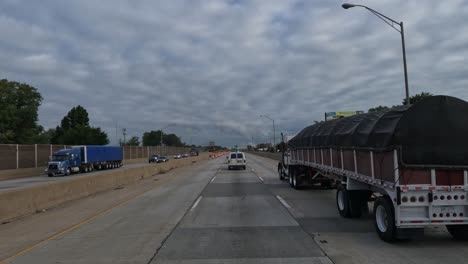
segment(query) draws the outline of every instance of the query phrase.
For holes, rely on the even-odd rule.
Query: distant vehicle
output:
[[[159,155],[154,154],[153,156],[152,154],[149,158],[148,162],[151,163],[157,163],[160,157]]]
[[[63,149],[58,151],[53,154],[45,172],[50,177],[57,175],[69,175],[73,172],[89,172],[95,170],[118,168],[122,166],[123,155],[123,151],[121,147],[107,146],[77,146],[70,149]]]
[[[157,161],[157,163],[169,162],[168,161],[170,160],[166,157],[162,156],[160,156]]]
[[[179,154],[175,154],[173,158],[176,159],[181,159],[182,157],[182,155],[178,153]]]
[[[198,156],[199,155],[199,151],[196,149],[191,149],[190,154],[192,156]]]
[[[235,168],[239,168],[245,170],[246,168],[246,158],[244,153],[242,152],[231,152],[227,157],[228,166],[228,170],[234,169]]]
[[[183,155],[182,153],[182,158],[186,158],[190,156],[189,155],[188,153],[184,153]]]

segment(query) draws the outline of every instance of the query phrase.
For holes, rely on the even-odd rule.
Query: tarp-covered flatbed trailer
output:
[[[374,220],[377,232],[384,241],[392,241],[422,232],[425,226],[436,225],[446,225],[449,232],[457,239],[468,239],[468,103],[457,98],[446,96],[432,96],[411,106],[405,106],[318,123],[305,128],[288,143],[289,151],[288,162],[279,165],[281,176],[288,176],[293,187],[299,187],[302,182],[310,181],[318,176],[337,180],[337,207],[342,217],[359,217],[367,207],[367,203],[374,197]]]

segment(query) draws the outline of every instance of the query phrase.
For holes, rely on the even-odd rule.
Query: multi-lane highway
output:
[[[175,170],[154,180],[154,186],[145,183],[145,190],[135,197],[68,226],[62,222],[69,221],[70,216],[65,214],[66,210],[74,211],[78,219],[81,208],[96,207],[100,200],[112,198],[109,193],[94,197],[94,202],[84,206],[86,199],[80,204],[71,204],[60,210],[30,216],[25,219],[0,226],[0,248],[4,249],[0,259],[7,259],[6,263],[178,263],[182,264],[223,263],[422,263],[464,263],[468,257],[468,244],[454,241],[444,228],[429,228],[423,240],[387,244],[377,238],[370,215],[360,219],[342,219],[335,208],[335,190],[316,189],[292,190],[287,183],[278,180],[275,161],[248,154],[248,170],[228,171],[223,157]],[[32,238],[28,238],[28,233],[19,231],[17,236],[12,230],[27,230],[20,225],[30,226],[32,222],[39,228],[52,230],[41,234],[31,231]],[[59,233],[54,224],[63,226]]]

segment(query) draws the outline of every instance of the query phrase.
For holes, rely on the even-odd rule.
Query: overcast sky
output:
[[[116,143],[116,129],[127,128],[128,136],[141,136],[144,131],[156,130],[174,122],[167,132],[178,133],[186,143],[206,144],[211,140],[223,145],[246,144],[270,141],[272,136],[272,122],[259,116],[264,113],[275,120],[277,133],[295,134],[315,120],[323,120],[324,112],[366,110],[373,106],[400,104],[404,95],[404,85],[400,34],[363,8],[341,9],[342,1],[328,0],[210,0],[204,1],[184,0],[83,0],[69,1],[1,0],[0,5],[0,77],[27,83],[39,89],[44,99],[39,111],[39,123],[47,128],[54,128],[72,107],[80,104],[88,110],[92,125],[101,127],[108,133],[112,143]],[[365,4],[405,24],[410,94],[427,92],[455,96],[468,101],[468,1],[377,0],[369,1],[356,0],[352,3]]]

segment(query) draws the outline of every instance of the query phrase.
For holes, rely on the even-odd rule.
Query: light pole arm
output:
[[[405,89],[406,101],[406,105],[410,105],[409,92],[408,78],[407,69],[406,53],[405,42],[404,31],[403,22],[398,22],[395,20],[390,18],[375,10],[364,5],[344,4],[341,6],[346,9],[353,7],[362,7],[366,9],[390,26],[400,33],[401,37],[402,44],[403,62],[404,69]],[[393,25],[395,24],[399,25],[399,29]]]

